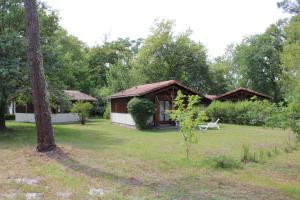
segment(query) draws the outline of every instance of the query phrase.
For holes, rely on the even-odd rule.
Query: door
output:
[[[160,123],[169,123],[170,121],[170,119],[168,113],[166,113],[166,111],[171,109],[171,105],[169,101],[160,101]]]

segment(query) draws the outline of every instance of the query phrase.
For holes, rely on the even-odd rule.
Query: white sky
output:
[[[162,18],[175,20],[177,32],[183,31],[190,27],[194,32],[192,37],[195,41],[199,41],[207,47],[209,57],[215,57],[223,54],[226,46],[234,42],[240,42],[244,36],[263,32],[270,24],[275,23],[278,19],[288,16],[277,8],[276,2],[280,0],[42,0],[58,12],[61,19],[60,24],[71,34],[76,36],[81,40],[91,46],[99,44],[103,41],[105,33],[109,35],[108,39],[111,40],[121,37],[130,37],[132,40],[140,37],[145,37],[149,34],[149,30],[156,18]]]

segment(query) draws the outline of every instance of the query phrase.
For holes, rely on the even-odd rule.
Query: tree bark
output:
[[[6,130],[7,129],[5,121],[5,116],[7,105],[7,96],[5,90],[2,88],[0,92],[0,131]]]
[[[42,53],[40,45],[40,34],[38,17],[36,0],[24,0],[25,4],[26,31],[27,35],[27,57],[29,68],[30,79],[32,91],[33,100],[37,133],[37,151],[42,152],[50,151],[56,148],[55,144],[52,126],[51,120],[51,116],[47,91],[45,78],[44,74]]]

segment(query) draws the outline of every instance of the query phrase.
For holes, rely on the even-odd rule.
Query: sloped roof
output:
[[[260,93],[256,91],[250,89],[242,88],[238,88],[236,89],[231,91],[223,94],[216,97],[215,99],[220,99],[233,94],[236,93],[243,91],[246,92],[254,94],[252,95],[263,97],[267,99],[274,99],[270,96],[266,95],[262,93]]]
[[[120,92],[114,94],[109,97],[111,98],[115,98],[130,97],[141,96],[158,90],[169,86],[175,84],[180,86],[188,90],[192,91],[192,92],[201,96],[203,96],[202,94],[187,87],[179,83],[175,80],[167,80],[169,81],[164,81],[160,82],[147,84],[136,86]]]
[[[210,95],[206,94],[205,97],[211,100],[213,100],[217,98],[217,95]]]
[[[69,100],[80,101],[96,101],[97,99],[91,96],[76,90],[64,90],[65,94],[71,99]]]

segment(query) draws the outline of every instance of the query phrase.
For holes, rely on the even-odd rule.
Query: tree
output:
[[[218,94],[216,95],[222,94],[229,91],[234,88],[233,87],[232,84],[231,84],[234,79],[230,76],[230,64],[228,60],[223,56],[219,56],[221,57],[217,57],[211,64],[210,62],[209,70],[210,74],[211,84],[209,91],[210,94]]]
[[[8,105],[11,101],[23,102],[25,103],[31,101],[31,94],[29,84],[28,70],[26,66],[26,50],[25,46],[26,42],[25,33],[25,24],[24,17],[25,13],[24,2],[23,0],[14,0],[10,1],[4,0],[0,0],[0,13],[1,17],[0,22],[0,41],[1,45],[0,52],[0,61],[1,65],[0,74],[1,83],[0,88],[0,97],[1,101],[0,110],[1,111],[0,118],[1,129],[5,129],[5,125],[4,112],[6,112]],[[53,43],[53,39],[58,28],[58,16],[43,3],[38,3],[38,12],[41,24],[41,42],[43,49],[45,70],[46,72],[49,85],[52,93],[56,87],[64,85],[62,81],[58,81],[58,78],[54,78],[57,74],[51,72],[53,71],[57,71],[58,67],[55,66],[61,66],[61,62],[58,64],[54,62],[57,57],[54,53],[58,49],[51,48]],[[56,47],[60,45],[55,45]]]
[[[283,70],[283,84],[286,95],[290,94],[290,92],[294,90],[296,84],[293,84],[296,82],[300,80],[300,14],[297,15],[292,17],[288,24],[284,29],[284,33],[285,39],[283,47],[283,51],[281,55],[281,58]]]
[[[237,45],[233,44],[230,44],[226,49],[224,55],[220,56],[216,58],[211,62],[209,66],[209,70],[211,78],[211,84],[209,88],[209,93],[214,94],[222,94],[229,91],[237,88],[240,84],[242,78],[239,74],[237,69],[237,65],[234,61],[236,51],[235,50]]]
[[[92,109],[92,105],[90,103],[86,102],[77,102],[72,106],[71,111],[73,113],[77,113],[79,116],[81,124],[84,125],[91,109]]]
[[[196,90],[207,91],[210,85],[206,51],[203,45],[190,39],[192,33],[191,29],[177,35],[174,35],[173,31],[174,27],[174,22],[169,20],[163,20],[161,21],[157,21],[151,30],[151,34],[144,41],[140,49],[133,62],[133,74],[134,82],[137,84],[156,82],[172,79],[176,80],[191,87]]]
[[[81,42],[78,38],[68,34],[64,29],[58,28],[53,35],[49,38],[50,42],[44,45],[45,49],[44,54],[44,60],[46,64],[45,69],[47,82],[48,82],[50,92],[55,92],[55,90],[60,90],[67,89],[78,90],[83,91],[87,93],[91,93],[93,87],[92,83],[93,83],[89,69],[87,59],[87,53],[88,49],[85,44]]]
[[[25,65],[24,60],[21,56],[25,47],[23,41],[19,36],[18,33],[12,32],[0,33],[0,58],[1,56],[0,63],[1,67],[0,72],[0,78],[1,82],[0,87],[0,130],[6,129],[4,114],[6,113],[7,107],[9,101],[12,96],[16,95],[17,91],[20,91],[24,84],[26,79],[22,76],[25,72],[24,65]],[[15,77],[20,77],[18,79]]]
[[[290,115],[288,118],[288,119],[290,122],[290,127],[291,129],[297,137],[300,142],[300,82],[298,82],[292,94],[289,98],[289,102],[288,107]]]
[[[21,22],[24,21],[24,9],[21,0],[9,1],[0,0],[1,9],[0,10],[1,19],[0,20],[0,56],[0,81],[1,79],[0,88],[0,131],[6,129],[4,114],[6,113],[9,101],[16,93],[20,92],[24,85],[27,76],[23,76],[26,71],[24,65],[25,67],[25,55],[24,28],[24,24]]]
[[[116,92],[127,89],[134,84],[132,80],[131,70],[131,66],[129,64],[125,63],[119,61],[111,66],[108,70],[107,75],[107,81],[108,87],[109,87],[111,92]]]
[[[300,0],[284,0],[282,1],[277,3],[278,7],[281,8],[286,12],[293,14],[299,14],[300,12]]]
[[[28,44],[27,53],[29,69],[33,100],[35,116],[36,125],[37,129],[37,151],[44,152],[53,150],[56,146],[55,144],[52,126],[51,121],[51,116],[49,104],[47,94],[46,83],[44,75],[43,62],[42,53],[40,45],[40,34],[38,16],[37,8],[37,4],[35,0],[25,0],[25,8],[26,30],[28,40]]]
[[[195,128],[197,128],[199,124],[205,121],[206,120],[206,116],[204,111],[199,111],[196,107],[200,100],[199,96],[193,95],[188,96],[188,98],[185,94],[184,96],[181,91],[178,91],[177,95],[174,101],[174,105],[172,110],[168,111],[171,119],[177,122],[180,128],[180,132],[183,137],[186,150],[186,158],[189,159],[190,149],[191,151],[191,145],[196,143],[198,142],[197,137],[195,133]],[[186,103],[186,99],[187,101],[187,106]]]
[[[273,97],[276,102],[280,101],[282,97],[281,90],[281,84],[280,86],[282,72],[281,61],[280,56],[282,51],[283,39],[283,22],[279,22],[275,25],[271,25],[265,33],[258,35],[247,37],[241,44],[237,45],[235,52],[234,61],[237,68],[237,72],[241,78],[240,79],[240,86],[252,88],[253,89],[269,95]]]
[[[103,45],[92,48],[88,51],[87,59],[90,73],[92,77],[94,87],[99,88],[101,87],[113,85],[113,81],[118,80],[118,78],[114,76],[113,68],[111,71],[110,68],[115,65],[118,71],[118,66],[124,66],[129,67],[129,63],[131,59],[138,49],[142,39],[135,40],[131,40],[128,38],[124,39],[120,38],[116,40],[111,42],[105,41]],[[129,74],[128,70],[125,74],[121,74],[121,78]],[[112,90],[116,90],[113,87]],[[110,81],[110,83],[107,82]]]

